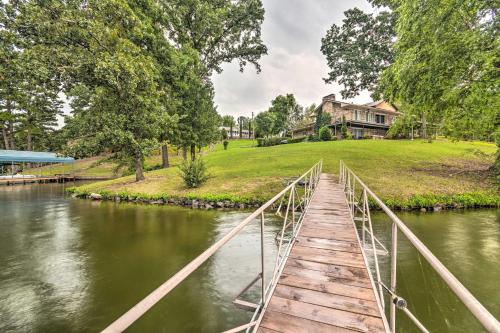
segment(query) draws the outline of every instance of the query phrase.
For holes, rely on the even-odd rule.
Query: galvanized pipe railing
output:
[[[322,169],[322,161],[319,161],[300,177],[291,182],[288,186],[242,221],[227,234],[179,271],[101,332],[109,333],[122,332],[136,321],[205,262],[253,221],[260,219],[260,249],[261,271],[257,276],[237,297],[243,294],[256,282],[260,279],[261,299],[258,305],[243,301],[234,303],[255,309],[251,322],[234,328],[226,332],[237,332],[256,328],[262,313],[269,300],[276,283],[298,231],[305,211],[316,188]],[[265,284],[264,235],[266,209],[271,208],[281,199],[277,210],[278,216],[282,216],[283,201],[287,201],[286,209],[279,239],[278,252],[272,277],[267,286]],[[291,225],[292,228],[288,236],[286,233]]]
[[[365,251],[365,223],[368,222],[369,226],[368,234],[370,235],[378,286],[379,288],[380,298],[383,298],[382,289],[386,290],[390,295],[392,301],[391,304],[389,321],[392,332],[396,333],[396,309],[401,309],[415,324],[422,332],[428,332],[424,326],[408,309],[404,300],[396,294],[397,278],[396,279],[397,259],[397,253],[398,249],[397,245],[398,231],[402,233],[438,274],[488,332],[495,333],[500,333],[500,323],[461,283],[432,253],[411,231],[382,201],[377,195],[366,186],[360,178],[341,161],[340,164],[339,182],[344,185],[347,200],[353,216],[354,220],[362,220],[362,225],[361,229],[362,235],[363,251]],[[391,269],[390,286],[386,287],[380,279],[380,270],[378,266],[377,253],[375,246],[377,239],[373,233],[373,229],[371,225],[371,218],[369,213],[368,198],[370,196],[373,200],[392,221],[391,258]],[[361,189],[361,197],[356,200],[356,182]],[[355,217],[356,213],[361,213],[363,216],[359,219]],[[360,201],[362,201],[362,209],[360,206]]]

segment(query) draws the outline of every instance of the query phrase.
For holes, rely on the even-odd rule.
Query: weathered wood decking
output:
[[[275,290],[266,309],[258,331],[262,333],[291,332],[385,332],[384,325],[364,259],[342,188],[330,175],[322,174],[318,186],[310,204],[297,238]]]

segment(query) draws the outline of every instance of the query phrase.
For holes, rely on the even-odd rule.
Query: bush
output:
[[[329,128],[325,126],[321,128],[320,127],[319,136],[320,140],[323,141],[328,141],[332,140],[332,134]]]
[[[229,142],[226,138],[223,142],[224,150],[227,150]]]
[[[224,129],[221,129],[221,137],[223,140],[227,140],[228,138],[228,134],[226,130],[227,129],[222,128]]]
[[[367,134],[364,134],[363,137],[363,139],[371,139],[371,136]]]
[[[306,137],[292,138],[288,138],[273,137],[269,138],[257,138],[257,146],[260,147],[265,147],[283,144],[289,144],[301,142],[305,141]]]
[[[192,188],[196,188],[203,184],[209,177],[207,174],[207,168],[203,160],[199,158],[194,161],[184,161],[179,167],[181,176],[185,183],[187,187]]]
[[[258,147],[265,147],[277,145],[281,144],[284,141],[288,142],[288,138],[272,137],[270,138],[259,138],[257,139],[257,143]]]
[[[286,141],[290,144],[295,143],[299,143],[305,141],[306,137],[305,136],[303,137],[298,137],[289,139]]]

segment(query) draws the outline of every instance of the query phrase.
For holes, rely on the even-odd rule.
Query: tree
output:
[[[230,132],[229,136],[232,140],[233,136],[233,129],[236,124],[234,117],[229,115],[226,115],[222,117],[222,124],[224,127],[228,127]]]
[[[248,127],[249,120],[248,118],[243,116],[239,116],[237,119],[238,123],[239,133],[239,138],[242,139],[243,137],[243,129],[246,127]]]
[[[192,49],[201,62],[193,66],[198,76],[199,83],[195,83],[197,92],[184,92],[190,84],[176,85],[174,89],[181,89],[176,94],[184,97],[181,101],[182,106],[175,111],[182,123],[181,129],[173,136],[178,146],[183,147],[184,156],[187,146],[191,147],[191,158],[194,159],[194,146],[209,143],[208,138],[218,138],[218,129],[213,128],[214,120],[218,119],[212,100],[213,94],[213,88],[210,81],[210,75],[214,72],[222,73],[222,63],[238,60],[242,72],[247,63],[253,64],[260,71],[258,61],[262,55],[268,52],[261,39],[261,27],[264,16],[264,10],[260,0],[215,1],[201,0],[162,0],[158,2],[164,15],[165,33],[178,49]],[[198,98],[202,98],[204,107],[200,108],[195,112],[192,108],[197,108]],[[208,121],[205,127],[197,125],[202,117]],[[195,131],[195,127],[203,131],[202,137]],[[191,77],[186,82],[195,80]],[[199,86],[200,82],[204,87]]]
[[[248,137],[249,139],[252,138],[253,124],[254,120],[253,117],[253,113],[252,111],[252,116],[251,118],[247,118],[248,133]]]
[[[142,163],[145,155],[157,145],[165,115],[161,101],[162,97],[166,92],[160,76],[161,72],[156,51],[159,47],[168,60],[177,51],[168,44],[161,28],[156,22],[161,20],[157,17],[158,9],[152,1],[145,1],[138,4],[119,1],[95,1],[75,1],[62,4],[58,3],[29,1],[18,4],[20,14],[19,27],[25,38],[35,45],[43,45],[49,47],[58,66],[67,96],[82,106],[78,112],[86,114],[80,119],[92,122],[95,142],[110,147],[133,164],[136,172],[136,180],[144,179]],[[169,66],[170,62],[163,62],[161,66]]]
[[[324,126],[320,128],[319,133],[319,139],[323,141],[331,141],[332,139],[332,135],[331,130],[326,126]]]
[[[261,38],[261,26],[264,19],[264,10],[260,0],[238,0],[234,1],[226,0],[215,1],[203,0],[161,0],[159,2],[165,14],[168,25],[167,31],[169,38],[178,45],[191,47],[199,53],[200,58],[206,69],[205,77],[209,77],[214,72],[222,73],[222,64],[238,60],[241,72],[247,63],[251,63],[260,71],[258,61],[262,55],[267,54],[267,49]]]
[[[343,139],[347,139],[349,135],[347,125],[345,116],[343,114],[342,119],[341,130],[341,134]]]
[[[280,95],[271,101],[271,107],[267,110],[275,115],[275,119],[273,127],[274,134],[281,134],[285,137],[296,125],[296,123],[302,119],[303,108],[297,103],[293,94],[287,94],[286,96]]]
[[[0,125],[2,129],[3,142],[6,149],[17,149],[16,136],[25,142],[20,144],[21,148],[33,151],[35,139],[39,143],[45,142],[45,138],[53,129],[56,124],[56,117],[60,112],[61,102],[58,96],[60,89],[60,83],[57,73],[53,55],[46,46],[32,43],[21,34],[18,28],[18,12],[13,4],[8,3],[0,5],[0,71]]]
[[[315,133],[319,134],[320,127],[321,128],[325,126],[329,126],[331,124],[332,120],[332,118],[330,114],[326,112],[322,112],[320,108],[316,116],[314,129]]]
[[[267,111],[258,114],[255,118],[255,127],[256,133],[259,136],[267,137],[275,133],[274,128],[276,117],[274,113]]]
[[[342,26],[333,24],[322,39],[321,52],[325,55],[330,71],[324,82],[330,83],[337,82],[345,87],[341,92],[343,98],[353,98],[363,90],[368,90],[377,93],[377,87],[380,75],[393,61],[393,52],[392,48],[395,36],[394,28],[396,15],[388,11],[381,11],[379,15],[367,14],[356,8],[346,10]],[[377,5],[381,5],[381,1],[373,1]],[[387,5],[386,1],[382,1],[383,5]]]
[[[397,41],[395,45],[395,61],[382,75],[381,87],[385,96],[392,101],[405,104],[421,114],[424,133],[427,123],[442,125],[448,135],[458,138],[480,137],[493,140],[495,130],[498,126],[498,106],[500,102],[498,92],[498,41],[497,37],[498,19],[496,13],[497,9],[494,4],[489,2],[459,1],[442,2],[435,0],[418,5],[409,1],[402,1],[398,8]]]

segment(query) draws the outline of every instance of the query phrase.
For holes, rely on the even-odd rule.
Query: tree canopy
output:
[[[61,107],[60,92],[68,97],[73,115],[66,117],[66,126],[58,132],[58,141],[67,141],[66,149],[79,157],[97,153],[105,149],[113,151],[135,168],[137,181],[143,179],[142,164],[145,155],[160,145],[165,149],[168,142],[191,151],[191,158],[195,158],[195,148],[207,145],[220,139],[219,125],[221,121],[213,101],[213,88],[209,78],[212,72],[221,72],[223,62],[238,61],[242,70],[248,62],[259,69],[258,60],[267,51],[261,40],[260,31],[264,13],[261,2],[257,0],[225,1],[177,0],[151,1],[99,0],[62,2],[26,0],[0,4],[0,122],[5,148],[15,148],[21,133],[26,136],[29,148],[31,138],[42,129],[46,131],[53,125]]]
[[[343,98],[350,98],[354,97],[364,90],[375,92],[377,87],[380,74],[393,62],[393,52],[392,47],[395,35],[394,26],[395,15],[388,11],[382,11],[377,15],[367,14],[356,8],[346,10],[342,26],[333,24],[322,39],[321,52],[325,55],[330,71],[324,82],[331,83],[336,82],[344,86],[341,94]]]

